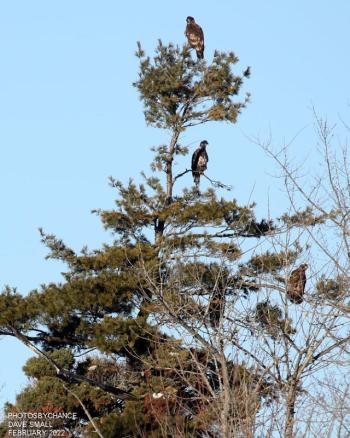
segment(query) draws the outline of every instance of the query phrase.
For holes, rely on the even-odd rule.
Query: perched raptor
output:
[[[188,16],[186,20],[187,24],[185,32],[186,38],[187,36],[188,43],[190,47],[196,49],[197,59],[203,59],[204,55],[204,34],[202,28],[196,23],[194,17]]]
[[[202,140],[199,146],[194,152],[192,156],[192,160],[191,167],[195,185],[198,187],[199,185],[200,180],[200,176],[204,173],[207,168],[207,164],[209,160],[208,155],[206,151],[206,147],[208,143],[206,140]]]
[[[224,310],[224,291],[220,290],[216,290],[211,297],[209,302],[208,311],[211,326],[215,328],[219,326],[221,318],[222,318]]]
[[[294,303],[299,304],[303,301],[303,297],[305,289],[306,281],[306,276],[305,272],[308,267],[308,264],[301,264],[297,269],[293,270],[287,282],[287,295],[290,300]]]

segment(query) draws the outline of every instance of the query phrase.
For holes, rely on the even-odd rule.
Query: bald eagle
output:
[[[200,175],[202,175],[207,168],[207,164],[209,160],[208,155],[206,151],[206,147],[208,143],[206,140],[202,140],[199,146],[194,152],[192,156],[192,160],[191,167],[195,185],[198,187],[199,185],[200,179]]]
[[[306,276],[305,272],[308,267],[308,264],[301,264],[297,269],[293,270],[287,282],[287,295],[290,300],[294,303],[298,304],[302,303],[303,299],[303,295],[305,290],[306,280]]]
[[[204,34],[202,28],[196,23],[194,17],[188,16],[186,20],[187,23],[185,33],[190,47],[196,49],[197,59],[203,59],[204,55]]]

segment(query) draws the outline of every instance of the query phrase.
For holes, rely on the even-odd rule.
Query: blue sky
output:
[[[206,59],[210,60],[214,50],[233,50],[240,58],[238,73],[250,64],[253,73],[243,89],[252,93],[252,101],[235,125],[216,124],[195,128],[185,133],[181,142],[194,148],[203,137],[209,141],[210,175],[234,186],[233,195],[243,204],[251,197],[259,203],[259,214],[266,214],[268,200],[272,213],[279,215],[286,204],[281,190],[272,175],[275,171],[274,164],[246,137],[257,135],[267,137],[271,131],[275,145],[289,141],[302,129],[292,147],[293,155],[300,160],[307,156],[311,157],[310,166],[317,167],[319,162],[313,158],[316,146],[312,109],[339,124],[339,116],[349,121],[349,34],[350,3],[346,0],[333,1],[319,0],[268,1],[254,0],[249,2],[221,0],[212,2],[178,0],[172,3],[163,1],[131,2],[75,0],[45,1],[14,0],[0,3],[0,136],[1,158],[0,186],[2,205],[0,236],[0,287],[8,284],[25,293],[45,282],[59,280],[63,267],[57,263],[44,260],[45,250],[40,243],[38,227],[54,233],[78,251],[85,243],[92,249],[111,238],[103,230],[97,217],[89,213],[94,208],[109,208],[113,206],[114,193],[106,181],[110,175],[126,181],[129,176],[139,179],[138,172],[146,168],[151,157],[150,147],[166,141],[168,134],[145,126],[142,107],[132,83],[137,78],[136,41],[140,40],[150,55],[158,38],[180,44],[185,42],[184,31],[186,15],[192,15],[203,28],[206,36]],[[29,353],[14,341],[1,340],[0,401],[12,400],[25,381],[21,368]],[[179,162],[179,170],[188,164],[186,160]]]

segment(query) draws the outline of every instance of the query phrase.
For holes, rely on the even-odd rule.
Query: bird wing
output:
[[[197,30],[200,40],[204,47],[204,33],[201,27],[197,24],[196,23],[197,29]]]
[[[305,288],[306,282],[306,277],[304,269],[303,269],[299,267],[297,270],[295,277],[298,284],[298,286],[302,292],[303,293]]]
[[[194,171],[197,170],[198,162],[200,154],[200,148],[197,148],[194,152],[192,156],[191,168],[193,172]]]
[[[189,23],[186,27],[186,31],[185,33],[187,37],[189,44],[193,47],[200,48],[204,46],[204,36],[202,28],[197,24],[195,23]]]
[[[203,155],[207,163],[209,160],[209,158],[206,150],[204,150],[203,153]]]
[[[291,272],[288,282],[288,291],[295,292],[295,291],[298,287],[299,282],[300,278],[300,273],[299,268],[296,269]]]
[[[292,272],[289,278],[287,286],[287,290],[288,294],[301,298],[304,292],[306,283],[306,277],[305,273],[303,269],[299,267],[293,271]]]
[[[302,284],[302,288],[303,292],[305,291],[306,281],[306,275],[304,270],[301,276],[300,280]]]

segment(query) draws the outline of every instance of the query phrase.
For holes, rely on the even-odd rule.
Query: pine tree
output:
[[[216,189],[226,187],[211,174],[209,189],[200,192],[194,187],[178,188],[179,182],[189,171],[189,149],[181,143],[181,136],[192,127],[212,122],[235,123],[250,97],[238,98],[244,79],[250,75],[250,69],[237,73],[238,59],[234,53],[215,52],[211,63],[195,60],[187,46],[180,47],[159,42],[153,58],[148,57],[139,43],[136,54],[140,63],[139,78],[134,84],[144,105],[146,124],[168,131],[169,143],[154,148],[150,176],[143,172],[144,183],[138,184],[131,179],[127,184],[111,178],[111,184],[118,192],[115,209],[96,211],[106,229],[114,232],[114,242],[94,251],[83,250],[78,254],[57,237],[41,230],[42,240],[49,250],[48,257],[63,262],[68,266],[61,283],[50,283],[23,296],[8,287],[0,297],[0,320],[1,334],[15,337],[34,351],[38,357],[29,360],[24,371],[34,380],[18,397],[15,405],[7,405],[7,411],[39,410],[52,406],[78,413],[78,421],[62,425],[78,436],[96,436],[96,429],[104,437],[166,437],[170,436],[211,437],[253,436],[256,426],[256,414],[275,399],[290,376],[276,376],[270,365],[276,359],[273,354],[264,362],[264,347],[281,343],[292,345],[295,328],[278,299],[270,302],[260,291],[267,289],[285,298],[284,272],[295,263],[302,251],[298,246],[278,252],[265,245],[260,252],[255,244],[281,231],[272,220],[255,217],[253,205],[240,205],[237,200],[219,197]],[[286,216],[282,222],[290,227],[298,226],[302,221]],[[253,242],[254,250],[246,251],[246,241]],[[294,384],[294,402],[298,389]]]

